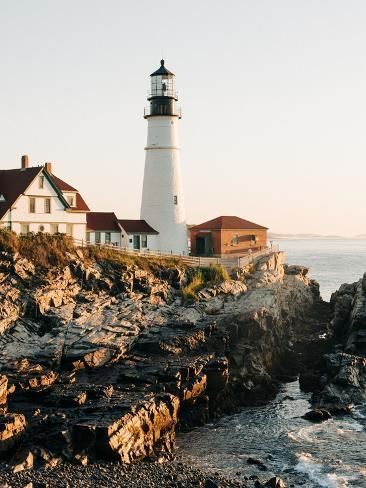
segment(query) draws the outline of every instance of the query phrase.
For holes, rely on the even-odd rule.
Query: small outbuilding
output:
[[[121,238],[121,245],[130,249],[147,251],[149,250],[157,250],[156,239],[159,233],[154,229],[144,220],[138,220],[120,219],[118,221],[122,231]]]
[[[246,253],[250,250],[257,251],[267,247],[267,234],[268,228],[264,226],[251,222],[235,216],[221,216],[190,228],[191,254],[199,256],[216,256],[241,254]]]

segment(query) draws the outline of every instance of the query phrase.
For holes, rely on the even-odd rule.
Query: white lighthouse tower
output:
[[[178,138],[178,123],[181,116],[180,110],[176,108],[177,94],[175,87],[175,75],[164,67],[164,60],[161,60],[161,65],[158,70],[151,74],[151,90],[148,96],[149,105],[144,116],[148,122],[148,130],[143,188],[141,211],[141,218],[159,232],[156,241],[156,250],[177,254],[188,254],[188,247],[187,230],[181,177],[180,158],[180,152]]]

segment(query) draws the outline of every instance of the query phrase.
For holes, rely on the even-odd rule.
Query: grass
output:
[[[32,233],[25,235],[19,235],[7,229],[0,229],[0,251],[12,253],[17,253],[30,260],[37,266],[47,269],[56,266],[66,266],[69,262],[69,258],[66,253],[75,253],[75,247],[71,239],[63,234]],[[145,270],[153,272],[159,272],[163,269],[170,269],[178,267],[176,266],[184,267],[183,263],[177,258],[171,257],[166,257],[144,256],[122,253],[114,249],[96,246],[92,246],[82,250],[85,258],[104,264],[115,266],[124,267],[133,265]]]
[[[208,267],[201,268],[199,269],[195,269],[192,275],[188,284],[182,289],[182,293],[185,300],[196,300],[198,297],[198,292],[202,289],[208,285],[218,284],[219,283],[230,279],[229,275],[226,269],[221,265],[217,264],[213,264]]]
[[[102,264],[104,263],[122,267],[131,266],[136,266],[144,270],[154,272],[160,271],[163,268],[174,268],[178,266],[184,267],[184,265],[179,258],[168,257],[145,256],[123,253],[111,248],[108,248],[96,246],[90,246],[83,252],[87,257],[96,261]]]

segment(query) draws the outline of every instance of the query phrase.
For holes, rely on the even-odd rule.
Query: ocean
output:
[[[300,391],[298,381],[284,385],[275,399],[266,406],[251,408],[243,408],[240,413],[222,418],[219,422],[198,428],[192,432],[178,435],[178,459],[209,471],[217,471],[242,480],[248,473],[249,466],[246,461],[250,455],[264,461],[268,469],[266,473],[259,472],[255,467],[251,468],[256,475],[265,480],[270,478],[272,473],[281,476],[290,486],[312,488],[340,488],[349,487],[366,488],[366,405],[355,406],[352,416],[334,419],[318,424],[312,424],[300,417],[310,408],[309,396]],[[329,300],[333,292],[337,290],[342,283],[351,283],[357,281],[366,271],[366,240],[338,239],[288,239],[275,242],[286,254],[286,261],[290,264],[300,264],[309,267],[311,277],[319,281],[321,294],[324,300]]]

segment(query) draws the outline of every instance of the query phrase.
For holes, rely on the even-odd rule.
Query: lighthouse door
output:
[[[141,246],[140,243],[140,235],[134,235],[133,240],[133,247],[135,250],[139,250]]]

